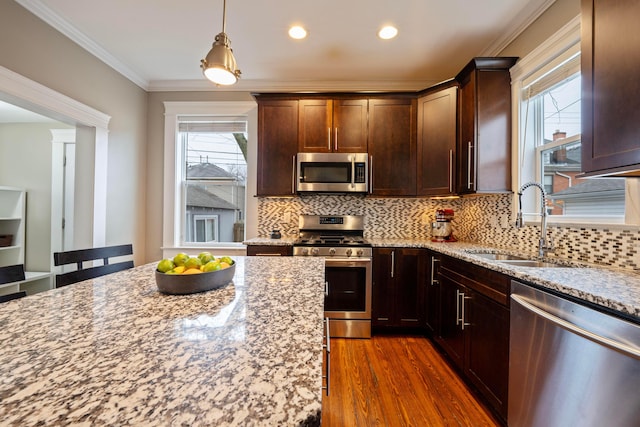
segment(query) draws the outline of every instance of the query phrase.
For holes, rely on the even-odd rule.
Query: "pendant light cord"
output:
[[[225,33],[226,35],[226,0],[223,0],[223,16],[222,29],[222,33]]]

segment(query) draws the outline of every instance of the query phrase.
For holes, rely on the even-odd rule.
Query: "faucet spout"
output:
[[[528,182],[521,186],[518,192],[519,207],[515,227],[520,228],[524,225],[522,209],[522,197],[524,190],[525,190],[533,186],[539,188],[541,195],[541,210],[540,217],[541,215],[540,234],[538,252],[538,256],[543,259],[547,252],[554,249],[552,240],[547,235],[547,222],[546,199],[546,192],[544,188],[540,183],[534,182]]]

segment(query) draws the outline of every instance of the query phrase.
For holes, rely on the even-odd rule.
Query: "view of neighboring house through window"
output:
[[[521,184],[530,181],[542,182],[548,196],[546,210],[553,217],[608,220],[616,221],[624,219],[625,203],[625,180],[612,178],[588,179],[578,177],[581,172],[581,97],[580,54],[577,53],[559,65],[525,82],[523,86],[520,104],[522,133],[521,140]],[[539,198],[528,196],[529,206],[525,207],[526,212],[539,212],[540,208],[534,205]]]
[[[182,163],[183,167],[182,176],[181,212],[183,228],[182,242],[187,244],[202,243],[239,242],[244,241],[245,194],[247,170],[247,119],[242,117],[206,116],[178,116],[179,139],[181,143]]]

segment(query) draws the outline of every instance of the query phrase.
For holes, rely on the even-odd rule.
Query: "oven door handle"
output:
[[[371,263],[371,258],[360,258],[356,259],[350,258],[325,258],[325,267],[368,267]]]

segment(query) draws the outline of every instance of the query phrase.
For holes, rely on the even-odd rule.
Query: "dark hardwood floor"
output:
[[[322,423],[323,427],[389,426],[500,426],[488,410],[483,407],[443,359],[429,340],[423,337],[374,336],[371,340],[331,338],[331,383],[330,395],[323,398]]]

